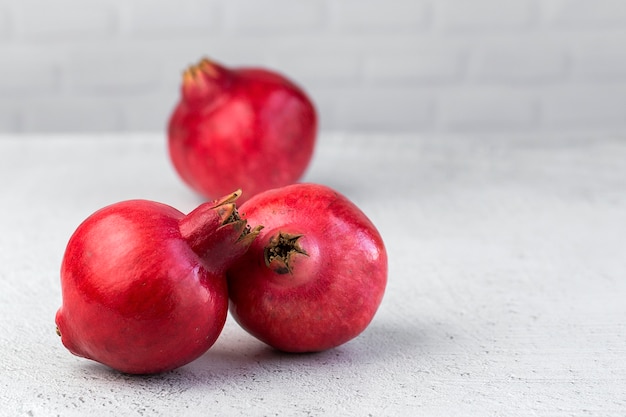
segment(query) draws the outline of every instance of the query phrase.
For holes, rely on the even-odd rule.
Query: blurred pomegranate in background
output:
[[[198,64],[190,66],[183,74],[181,98],[169,121],[168,136],[170,157],[176,170],[186,183],[208,199],[214,199],[235,189],[243,189],[242,202],[262,191],[294,183],[301,178],[310,162],[314,149],[317,132],[317,115],[312,101],[302,89],[280,74],[263,68],[229,68],[208,59],[202,59]]]

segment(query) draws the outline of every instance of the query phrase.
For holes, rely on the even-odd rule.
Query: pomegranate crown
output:
[[[242,192],[238,190],[215,201],[202,204],[180,220],[179,227],[182,236],[197,255],[202,258],[211,259],[211,264],[218,269],[225,269],[229,266],[239,257],[244,254],[262,229],[260,225],[252,228],[247,224],[247,220],[241,218],[236,208],[235,202]]]
[[[207,58],[203,58],[198,63],[190,65],[183,73],[182,90],[183,97],[189,101],[207,99],[213,99],[220,91],[226,87],[231,73],[227,68],[218,63]]]

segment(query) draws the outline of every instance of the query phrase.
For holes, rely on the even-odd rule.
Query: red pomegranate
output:
[[[302,89],[282,75],[264,68],[229,68],[214,61],[203,59],[197,64],[190,66],[183,74],[181,98],[170,119],[168,129],[169,153],[175,169],[186,183],[205,197],[213,199],[235,189],[242,189],[245,199],[265,190],[291,184],[301,178],[312,158],[317,134],[317,115],[311,100]]]
[[[61,267],[62,305],[56,315],[57,330],[65,347],[76,355],[97,361],[122,372],[136,374],[150,374],[170,370],[189,363],[210,348],[220,334],[227,316],[228,302],[225,269],[245,252],[258,233],[258,228],[253,230],[238,216],[234,201],[240,193],[236,192],[216,202],[203,204],[187,215],[167,205],[147,200],[132,200],[116,203],[98,210],[81,223],[68,242]]]
[[[264,228],[245,254],[227,270],[231,314],[242,327],[258,339],[279,350],[290,352],[314,352],[336,347],[356,337],[369,325],[381,303],[387,282],[387,255],[383,241],[377,229],[361,210],[344,196],[328,187],[316,184],[295,184],[257,194],[241,206],[242,217],[255,224],[263,224]]]

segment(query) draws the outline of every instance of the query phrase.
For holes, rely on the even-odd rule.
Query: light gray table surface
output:
[[[303,180],[327,184],[354,200],[379,228],[389,254],[389,280],[385,298],[373,322],[358,338],[336,349],[317,354],[293,355],[277,353],[248,335],[229,317],[222,336],[206,354],[187,366],[162,375],[142,377],[124,375],[68,353],[55,333],[54,315],[61,302],[59,267],[68,238],[84,218],[104,205],[131,198],[155,199],[187,212],[203,201],[180,181],[169,164],[163,135],[111,135],[3,136],[0,145],[0,416],[310,416],[325,415],[384,416],[407,415],[442,416],[626,416],[626,136],[513,136],[362,135],[334,133],[321,135],[314,160]]]

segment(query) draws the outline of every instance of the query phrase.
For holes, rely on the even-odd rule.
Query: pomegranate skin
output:
[[[224,326],[228,309],[227,288],[224,273],[226,267],[247,248],[257,231],[240,240],[246,221],[222,222],[235,209],[231,201],[204,204],[186,216],[170,206],[146,200],[131,200],[110,205],[89,216],[77,229],[69,240],[61,266],[62,304],[56,315],[57,330],[65,347],[76,355],[97,361],[124,373],[137,374],[151,374],[171,370],[191,362],[212,346]],[[198,233],[206,237],[201,241],[197,239]],[[227,251],[235,255],[222,257]],[[213,260],[210,255],[214,252],[217,256]]]
[[[302,177],[312,158],[317,134],[317,115],[313,103],[302,89],[282,75],[263,68],[229,68],[204,58],[196,65],[189,67],[184,73],[180,100],[171,116],[168,127],[168,141],[170,158],[177,172],[189,186],[207,198],[212,199],[239,188],[245,191],[239,203],[262,191],[294,183]]]
[[[387,255],[382,238],[372,223],[360,209],[339,193],[325,186],[314,184],[295,184],[259,194],[241,206],[242,217],[255,224],[263,224],[264,228],[243,257],[227,271],[231,314],[246,331],[272,347],[285,352],[317,352],[336,347],[356,337],[370,324],[382,300],[387,282]]]

